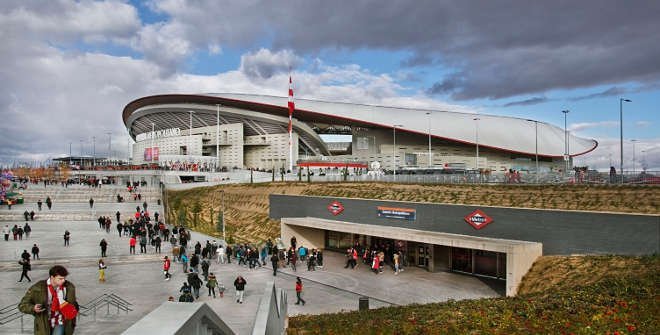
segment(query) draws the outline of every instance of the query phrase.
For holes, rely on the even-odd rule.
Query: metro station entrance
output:
[[[451,259],[451,270],[453,271],[496,278],[499,279],[506,279],[506,254],[502,253],[483,250],[470,249],[453,247],[450,249]]]

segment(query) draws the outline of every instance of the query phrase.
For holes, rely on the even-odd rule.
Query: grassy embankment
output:
[[[523,280],[519,296],[511,298],[495,298],[382,308],[365,312],[352,312],[331,314],[298,316],[290,318],[288,334],[299,335],[322,334],[657,334],[660,329],[660,298],[657,293],[660,288],[660,261],[658,257],[584,256],[560,257],[546,256],[540,258]]]
[[[563,257],[545,256],[539,259],[523,280],[519,295],[514,298],[497,298],[386,308],[370,311],[294,317],[290,319],[289,334],[650,334],[658,334],[660,309],[660,262],[658,257],[584,256]],[[225,192],[226,222],[232,241],[256,241],[278,236],[280,225],[268,218],[268,194],[275,193],[442,203],[475,204],[500,206],[658,214],[660,207],[660,187],[565,186],[485,185],[408,185],[343,183],[339,184],[272,183],[255,185],[235,185],[169,193],[170,206],[167,214],[170,222],[183,221],[196,230],[219,236],[216,224],[221,201],[220,190]]]
[[[225,195],[225,224],[232,241],[260,241],[279,236],[279,223],[268,218],[268,195],[272,193],[296,195],[308,195],[440,203],[467,204],[535,208],[602,211],[656,214],[660,211],[660,187],[582,186],[550,186],[502,185],[418,185],[371,183],[270,183],[268,184],[247,184],[220,186],[168,193],[169,203],[167,218],[170,223],[184,222],[191,228],[211,235],[220,236],[217,224],[222,199],[221,190]]]

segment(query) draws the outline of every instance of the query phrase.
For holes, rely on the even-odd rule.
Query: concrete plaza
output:
[[[33,229],[31,239],[0,241],[0,286],[4,294],[0,296],[0,308],[18,303],[31,283],[18,283],[20,272],[18,261],[23,249],[30,250],[34,242],[41,248],[41,259],[33,262],[33,270],[29,274],[33,281],[47,278],[47,270],[54,264],[64,265],[70,272],[69,280],[76,285],[78,302],[83,305],[99,295],[113,293],[132,303],[133,312],[119,314],[111,307],[108,315],[106,308],[99,308],[95,322],[91,315],[80,317],[76,333],[85,334],[119,334],[172,296],[178,299],[179,289],[186,278],[179,263],[172,263],[173,280],[164,281],[162,269],[162,257],[171,253],[170,243],[163,243],[162,254],[156,254],[150,245],[146,254],[139,254],[129,256],[128,237],[119,237],[114,227],[116,223],[114,214],[118,209],[125,219],[143,201],[129,201],[120,204],[113,201],[117,192],[129,200],[126,190],[119,187],[104,187],[101,191],[82,187],[57,188],[48,186],[58,194],[52,212],[30,223]],[[212,261],[210,270],[227,289],[224,298],[208,298],[205,286],[200,291],[200,302],[206,302],[237,334],[250,334],[260,299],[267,281],[274,280],[276,286],[285,289],[288,295],[289,315],[331,313],[358,309],[358,298],[363,295],[370,297],[370,308],[376,308],[384,306],[501,296],[503,292],[503,282],[481,280],[475,277],[446,272],[432,273],[411,266],[397,276],[388,270],[378,276],[363,265],[354,270],[344,268],[345,257],[340,253],[324,252],[325,268],[315,271],[307,271],[306,266],[299,264],[295,273],[289,268],[279,270],[278,276],[273,277],[270,265],[252,270],[237,264],[218,264]],[[108,242],[106,282],[99,284],[97,266],[100,255],[99,241],[104,237]],[[11,211],[20,215],[26,210],[36,209],[35,198],[44,195],[36,190],[25,191],[26,204],[13,206]],[[237,304],[234,297],[233,281],[240,273],[247,281],[244,304]],[[304,298],[307,302],[305,306],[295,305],[295,276],[301,276],[305,285]],[[96,218],[100,215],[109,215],[113,220],[113,227],[108,234],[99,228]],[[0,334],[20,334],[20,319],[0,327]],[[147,197],[149,211],[163,213],[162,207],[156,204],[157,193]],[[189,246],[199,241],[203,244],[212,237],[193,232]],[[66,228],[72,233],[70,247],[63,247],[63,233]],[[33,318],[27,314],[24,319],[26,332],[31,333]],[[24,225],[24,220],[0,221],[1,226]],[[85,192],[95,192],[95,208],[90,210],[88,202],[89,196]],[[8,211],[5,205],[0,211]]]

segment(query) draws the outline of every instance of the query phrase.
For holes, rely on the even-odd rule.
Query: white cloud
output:
[[[121,1],[60,1],[47,2],[33,1],[20,1],[20,6],[4,3],[10,9],[0,12],[0,25],[3,31],[19,35],[38,34],[40,38],[54,42],[67,42],[74,41],[80,38],[87,41],[104,41],[114,38],[124,38],[134,33],[140,26],[140,21],[136,9],[132,6]]]
[[[582,131],[587,129],[596,128],[610,128],[614,127],[619,126],[619,122],[613,121],[600,121],[598,122],[591,122],[577,123],[573,123],[569,125],[568,130],[572,132]]]
[[[637,121],[636,123],[635,121],[635,126],[638,127],[642,128],[651,126],[653,124],[649,121]]]

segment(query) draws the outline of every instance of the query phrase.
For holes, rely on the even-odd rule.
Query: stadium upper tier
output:
[[[562,157],[565,152],[564,130],[556,126],[543,122],[512,117],[395,107],[389,107],[347,103],[310,100],[296,98],[293,127],[296,132],[322,154],[328,154],[327,148],[316,132],[329,125],[338,126],[393,129],[396,125],[397,131],[428,136],[430,127],[431,136],[438,139],[471,145],[477,144],[481,147],[515,153],[548,157]],[[221,93],[217,94],[173,94],[149,96],[132,101],[123,109],[123,120],[133,139],[138,134],[151,131],[153,122],[157,129],[174,128],[189,129],[188,111],[193,111],[193,128],[216,125],[216,108],[220,105],[220,124],[242,122],[246,125],[246,134],[286,132],[288,121],[287,97],[266,96],[262,95]],[[598,145],[597,141],[569,135],[569,151],[571,156],[578,156],[594,150]]]

